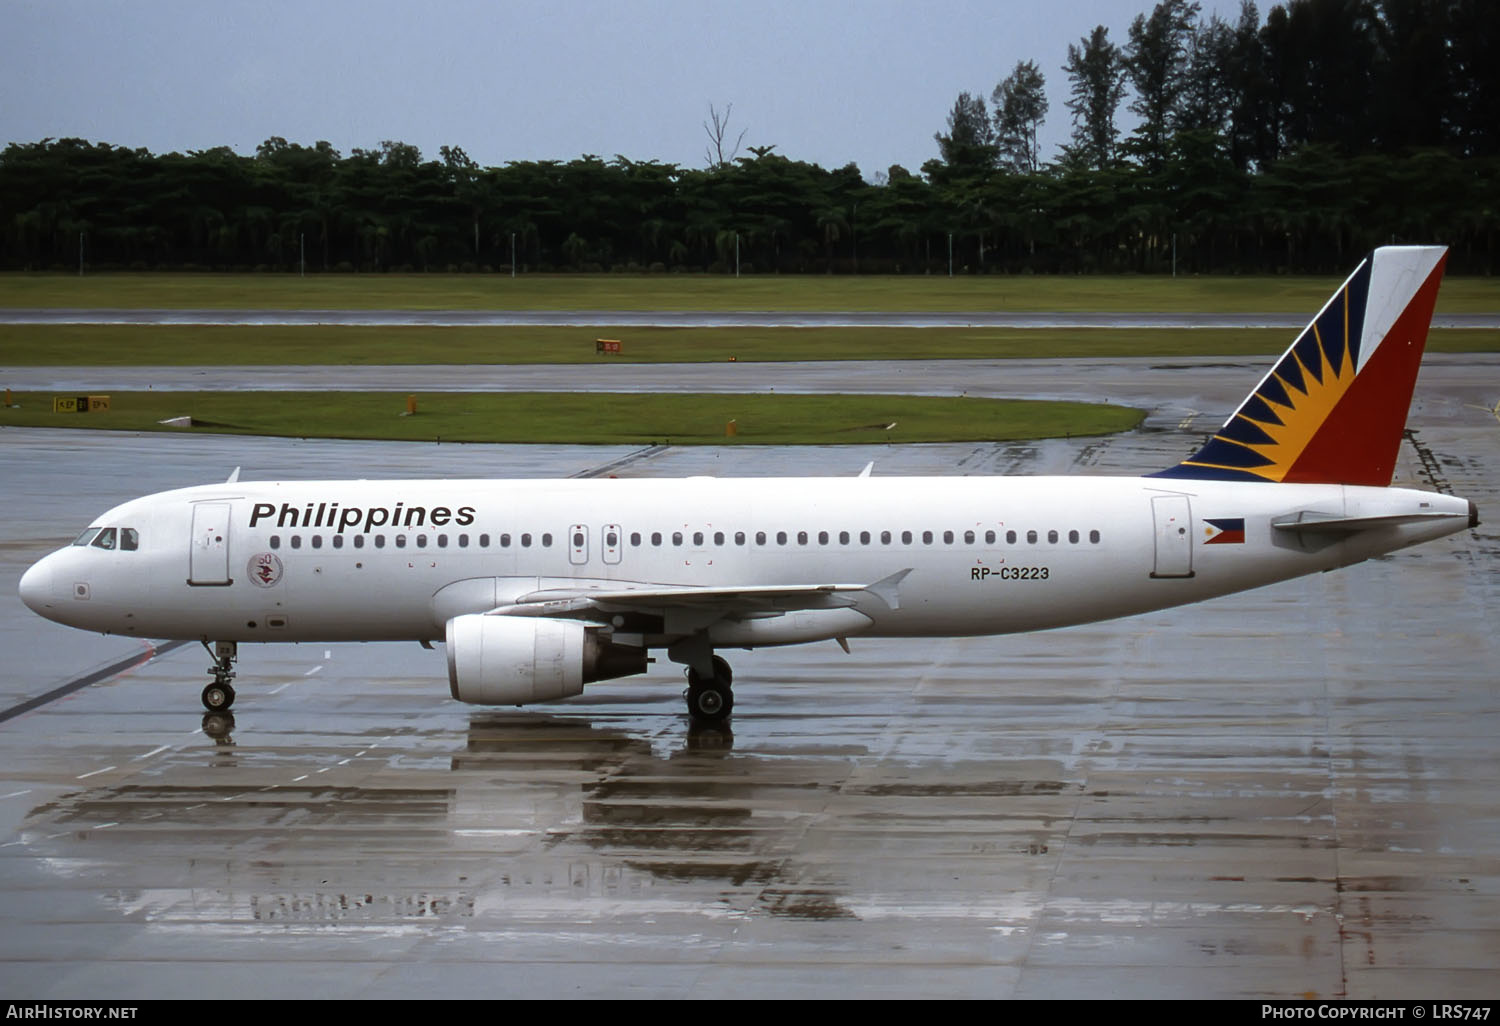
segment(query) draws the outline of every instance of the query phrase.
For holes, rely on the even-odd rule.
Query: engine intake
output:
[[[585,683],[646,672],[646,650],[633,646],[617,645],[601,638],[597,629],[576,622],[543,618],[468,614],[451,618],[446,625],[446,643],[451,695],[461,702],[484,705],[518,705],[556,700],[580,694]]]

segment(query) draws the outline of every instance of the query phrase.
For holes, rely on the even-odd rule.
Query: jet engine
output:
[[[515,705],[556,700],[580,694],[585,683],[646,672],[646,649],[612,643],[602,637],[598,629],[573,621],[499,615],[469,614],[451,618],[446,625],[446,645],[451,693],[456,700],[479,705]]]

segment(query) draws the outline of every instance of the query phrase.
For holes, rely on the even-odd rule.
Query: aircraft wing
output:
[[[843,583],[722,587],[660,586],[643,585],[614,588],[583,587],[577,588],[563,587],[540,590],[520,595],[512,602],[489,611],[489,615],[572,617],[636,612],[662,614],[669,610],[732,616],[781,613],[800,610],[852,607],[860,595],[873,595],[892,609],[899,609],[899,584],[912,571],[909,567],[870,584]]]

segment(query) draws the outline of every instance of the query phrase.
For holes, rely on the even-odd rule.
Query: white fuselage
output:
[[[450,617],[491,610],[522,595],[568,586],[745,588],[798,585],[867,585],[907,569],[895,603],[858,593],[849,602],[861,616],[782,635],[728,632],[723,643],[773,644],[840,636],[980,635],[1053,628],[1184,604],[1354,562],[1469,527],[1469,505],[1450,496],[1401,489],[1120,478],[871,478],[770,479],[234,482],[162,493],[123,504],[94,521],[98,528],[132,529],[138,540],[133,550],[74,544],[44,558],[23,577],[26,604],[52,620],[89,630],[150,637],[234,641],[440,640]],[[1314,538],[1271,525],[1298,513],[1365,518],[1437,516]],[[661,645],[684,633],[668,624],[628,638],[630,644]]]

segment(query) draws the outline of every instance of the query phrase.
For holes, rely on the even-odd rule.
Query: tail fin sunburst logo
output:
[[[1152,477],[1389,486],[1445,262],[1443,247],[1382,247],[1364,259],[1251,394],[1202,449],[1178,465]]]

